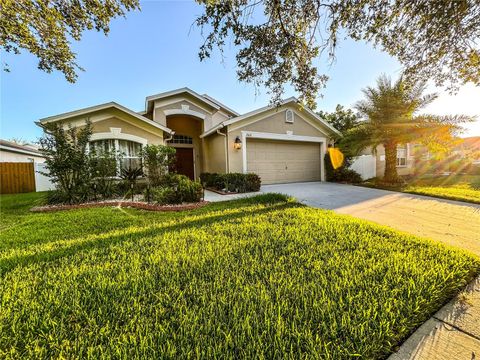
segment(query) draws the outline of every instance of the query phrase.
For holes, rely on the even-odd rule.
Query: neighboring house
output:
[[[0,139],[0,162],[23,162],[44,163],[45,159],[35,146],[30,144],[22,145],[12,142]]]
[[[415,153],[416,145],[414,144],[408,143],[404,145],[398,145],[397,150],[397,171],[400,176],[410,175],[414,174],[415,170]],[[372,155],[375,159],[375,169],[376,177],[383,177],[385,169],[385,150],[383,145],[379,145],[376,149],[376,151],[374,151],[370,148],[364,150],[360,155]]]
[[[452,153],[459,156],[460,158],[465,159],[471,158],[474,163],[479,164],[480,162],[480,135],[475,137],[470,137],[462,138],[457,146],[453,149]]]
[[[308,108],[300,106],[295,98],[290,98],[284,101],[277,107],[266,106],[242,115],[207,95],[201,95],[187,88],[175,90],[146,97],[145,111],[135,112],[114,102],[103,104],[42,119],[37,123],[40,125],[52,122],[59,122],[67,126],[83,126],[88,118],[92,124],[93,132],[90,145],[102,149],[114,149],[123,153],[123,166],[140,166],[140,148],[147,144],[165,144],[176,148],[177,163],[176,171],[197,180],[202,172],[228,173],[233,172],[254,172],[260,175],[263,184],[325,180],[324,156],[331,138],[339,132]]]

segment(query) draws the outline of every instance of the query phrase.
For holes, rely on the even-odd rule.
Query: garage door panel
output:
[[[320,181],[320,143],[308,143],[285,141],[276,141],[256,139],[247,139],[247,170],[258,174],[261,178],[263,184],[308,181]]]

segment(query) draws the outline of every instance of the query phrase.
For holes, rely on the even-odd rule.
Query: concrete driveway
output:
[[[419,236],[427,237],[474,252],[480,257],[480,205],[471,204],[422,196],[341,184],[329,183],[312,182],[308,183],[300,183],[269,185],[262,186],[261,192],[276,192],[285,194],[295,197],[298,201],[313,207],[331,209],[337,212],[368,220]]]

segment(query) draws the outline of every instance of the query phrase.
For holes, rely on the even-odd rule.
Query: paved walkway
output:
[[[293,196],[299,201],[313,207],[331,209],[337,212],[368,220],[419,236],[427,237],[449,245],[465,249],[480,257],[480,205],[469,204],[461,202],[439,199],[417,195],[400,193],[341,184],[313,182],[309,183],[283,184],[262,186],[261,192],[276,192]],[[480,360],[480,276],[463,292],[444,307],[422,326],[400,347],[399,351],[391,356],[389,360],[418,359],[451,359]],[[241,196],[235,195],[223,196],[207,192],[205,199],[211,201],[228,200]],[[244,195],[240,197],[256,195]]]

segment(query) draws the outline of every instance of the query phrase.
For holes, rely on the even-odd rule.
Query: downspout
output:
[[[174,131],[173,131],[168,138],[164,139],[164,143],[168,142],[168,141],[172,140],[175,133]]]
[[[228,147],[227,134],[220,132],[220,128],[216,130],[217,134],[218,134],[224,137],[225,151],[225,173],[229,173],[229,166]]]

